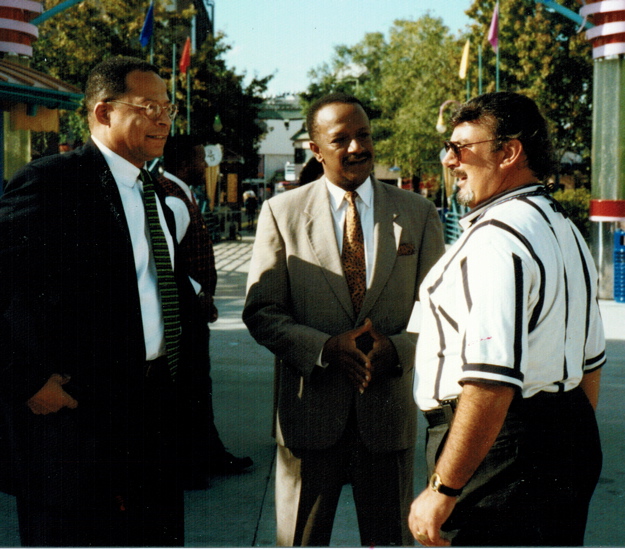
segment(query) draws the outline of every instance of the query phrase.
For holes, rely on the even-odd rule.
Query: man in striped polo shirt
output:
[[[512,92],[484,94],[466,103],[454,114],[452,140],[445,143],[447,153],[442,163],[458,180],[458,199],[473,209],[461,221],[464,233],[431,270],[421,286],[422,328],[417,348],[415,397],[429,424],[426,455],[431,482],[412,504],[409,522],[414,537],[425,546],[582,546],[589,503],[600,473],[602,457],[594,410],[598,401],[601,368],[605,362],[605,341],[597,300],[596,271],[584,239],[541,183],[553,172],[552,151],[545,121],[533,100]]]

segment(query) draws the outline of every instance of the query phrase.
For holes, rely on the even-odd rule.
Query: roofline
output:
[[[0,100],[14,101],[16,103],[23,103],[39,105],[52,109],[58,109],[75,110],[79,108],[84,94],[64,91],[46,89],[4,82],[0,82]]]

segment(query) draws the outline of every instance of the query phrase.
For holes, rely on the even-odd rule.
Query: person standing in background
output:
[[[191,277],[199,299],[204,323],[214,323],[219,317],[214,301],[217,279],[213,246],[204,218],[189,185],[205,187],[207,166],[204,147],[194,136],[178,135],[168,138],[164,151],[163,165],[165,172],[156,180],[167,196],[166,201],[176,216],[178,236],[180,247],[179,261],[184,271]],[[180,427],[190,432],[185,439],[191,446],[188,452],[189,467],[185,472],[185,489],[203,489],[207,487],[207,476],[239,474],[254,464],[250,457],[236,457],[227,451],[216,428],[213,406],[213,387],[210,372],[211,366],[209,353],[206,367],[201,380],[196,379],[193,389],[194,395],[189,404],[194,422]],[[209,338],[206,345],[209,350]]]

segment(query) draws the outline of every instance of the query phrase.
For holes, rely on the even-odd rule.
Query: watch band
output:
[[[449,487],[443,484],[439,474],[434,472],[430,479],[429,487],[434,491],[446,496],[455,497],[459,496],[462,492],[463,488],[456,489]]]

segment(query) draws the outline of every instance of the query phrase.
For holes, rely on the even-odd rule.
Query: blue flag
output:
[[[154,4],[155,3],[151,2],[146,15],[139,39],[142,46],[146,47],[149,43],[153,33],[154,23]]]

